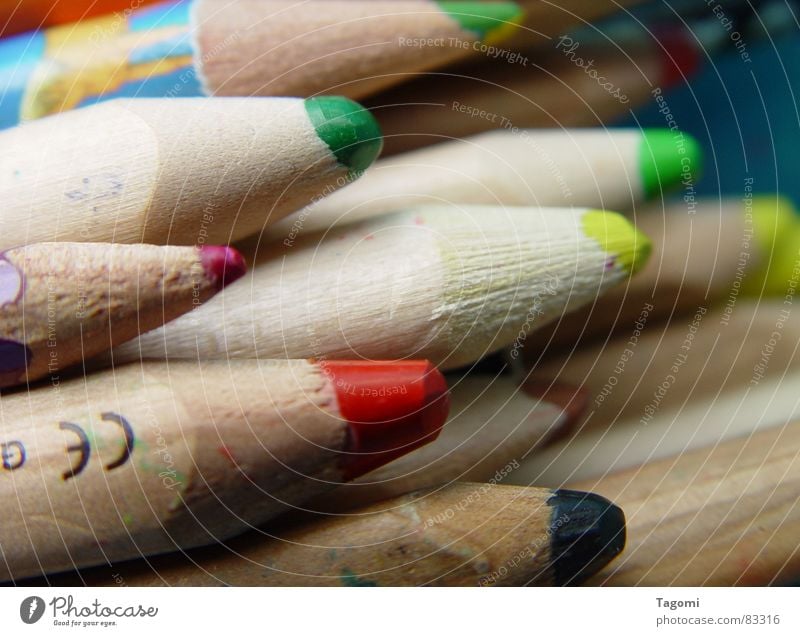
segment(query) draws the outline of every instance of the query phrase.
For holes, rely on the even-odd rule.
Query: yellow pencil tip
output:
[[[614,212],[599,210],[587,210],[582,217],[582,223],[585,234],[597,241],[603,250],[613,258],[614,263],[632,274],[638,272],[647,262],[652,251],[652,244],[649,238],[637,229],[634,224],[621,214]]]
[[[781,296],[792,294],[798,283],[798,254],[800,254],[800,216],[792,201],[782,196],[768,195],[760,195],[752,198],[750,204],[745,204],[746,223],[749,217],[755,241],[758,246],[759,259],[753,265],[742,285],[742,293],[756,297],[764,295]]]

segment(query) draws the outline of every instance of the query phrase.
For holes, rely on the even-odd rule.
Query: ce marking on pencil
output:
[[[84,428],[72,422],[63,421],[58,424],[60,430],[68,431],[75,434],[77,441],[68,445],[66,451],[68,455],[77,454],[70,467],[62,473],[62,480],[67,480],[77,476],[85,469],[89,462],[91,454],[91,445],[89,436]],[[118,456],[112,461],[103,466],[107,472],[123,465],[128,461],[133,451],[135,443],[135,437],[132,427],[125,417],[113,412],[103,412],[100,417],[101,421],[116,424],[121,430],[124,440],[124,447]],[[13,471],[23,467],[27,458],[26,448],[23,442],[19,440],[13,440],[0,443],[0,457],[2,461],[2,470]]]

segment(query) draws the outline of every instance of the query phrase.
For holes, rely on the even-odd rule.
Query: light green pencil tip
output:
[[[796,269],[798,256],[800,252],[800,217],[791,201],[783,197],[762,195],[753,197],[751,204],[752,224],[753,234],[758,247],[758,267],[749,272],[742,285],[742,293],[752,296],[783,296],[791,293],[798,284]]]
[[[344,97],[336,96],[322,96],[305,99],[306,111],[319,136],[328,146],[341,164],[345,166],[352,172],[361,172],[371,165],[380,154],[383,144],[383,137],[379,126],[372,114],[357,103]]]
[[[638,272],[648,261],[652,248],[652,244],[649,238],[639,231],[635,227],[629,220],[619,213],[600,210],[588,210],[582,217],[583,228],[586,235],[596,240],[601,247],[611,258],[611,265],[618,265],[631,274]]]
[[[479,39],[489,42],[498,42],[506,38],[514,31],[524,15],[524,10],[515,2],[437,1],[438,6],[453,19],[459,23],[463,29],[477,35]]]
[[[642,137],[639,148],[639,164],[644,193],[648,199],[657,196],[682,182],[694,183],[702,171],[703,155],[700,145],[693,137],[685,133],[681,134],[665,129],[647,129],[642,131]]]

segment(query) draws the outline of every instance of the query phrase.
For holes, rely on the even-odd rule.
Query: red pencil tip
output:
[[[674,29],[666,29],[658,34],[657,40],[661,44],[658,48],[662,56],[662,74],[661,83],[664,90],[688,81],[688,78],[696,72],[700,65],[700,54],[699,45],[684,27]]]
[[[350,361],[325,361],[320,364],[331,379],[336,390],[340,414],[349,423],[350,439],[342,464],[344,480],[353,479],[436,439],[449,414],[449,396],[445,379],[429,361],[370,362]]]
[[[200,259],[207,276],[217,284],[218,289],[221,289],[242,277],[246,272],[246,263],[243,255],[234,248],[223,246],[208,246],[204,245],[199,248]]]

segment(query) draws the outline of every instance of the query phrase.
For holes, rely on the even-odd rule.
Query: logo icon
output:
[[[20,606],[20,617],[23,622],[27,624],[33,624],[40,620],[44,613],[45,609],[45,604],[43,598],[36,596],[31,596],[24,599]]]

